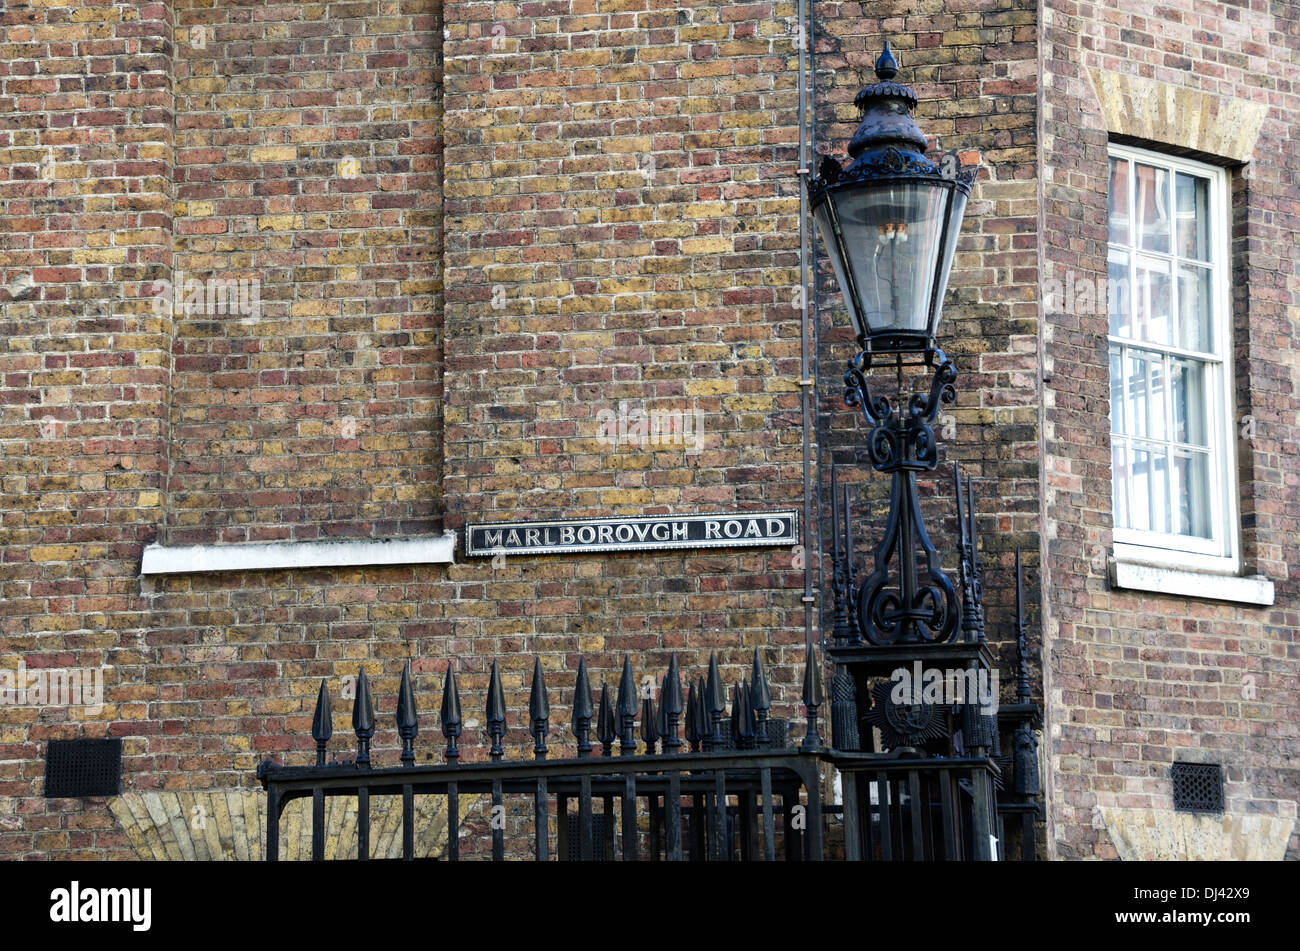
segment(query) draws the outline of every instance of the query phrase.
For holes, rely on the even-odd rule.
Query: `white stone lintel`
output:
[[[1110,560],[1111,583],[1116,588],[1196,598],[1265,606],[1274,604],[1274,584],[1262,575],[1238,576],[1128,562],[1117,558]]]
[[[402,538],[365,539],[199,545],[170,547],[154,544],[144,548],[141,575],[148,575],[360,566],[454,563],[456,532],[448,531],[442,535]]]

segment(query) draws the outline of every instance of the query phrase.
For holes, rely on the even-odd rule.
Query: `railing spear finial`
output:
[[[501,760],[504,752],[501,743],[505,730],[506,709],[499,671],[498,662],[494,659],[492,664],[486,704],[486,719],[491,745],[489,752],[492,760]]]
[[[635,723],[637,712],[637,693],[629,656],[625,655],[618,691],[618,705],[620,756],[632,755],[636,754]]]
[[[577,753],[580,758],[590,757],[592,749],[590,738],[593,704],[585,658],[580,657],[575,687],[572,717],[572,731],[578,742]]]
[[[455,763],[459,756],[457,741],[462,732],[461,710],[453,659],[449,660],[444,679],[443,693],[440,712],[441,730],[447,740],[445,758],[448,763]]]
[[[642,700],[641,738],[645,745],[645,755],[653,755],[656,751],[656,744],[659,738],[657,725],[658,717],[655,701],[651,696],[645,695]]]
[[[611,755],[613,742],[617,735],[616,723],[608,692],[608,684],[602,679],[597,720],[597,735],[602,747],[602,756],[607,757]]]
[[[678,719],[683,711],[683,701],[680,674],[675,653],[672,653],[661,692],[660,710],[663,718],[664,752],[677,753],[681,745],[678,735]]]
[[[707,703],[712,726],[711,744],[716,751],[726,748],[726,738],[723,731],[723,722],[726,715],[726,705],[725,688],[721,677],[715,652],[711,651],[707,683],[706,687]]]
[[[755,745],[759,748],[767,748],[771,742],[767,732],[767,722],[771,705],[770,690],[759,650],[755,647],[753,653],[751,692],[752,706],[755,716]]]
[[[535,739],[534,754],[536,759],[545,759],[547,755],[546,736],[549,730],[549,703],[540,657],[536,656],[530,695],[530,722],[531,732]]]
[[[353,729],[358,741],[358,752],[356,763],[358,767],[370,767],[369,745],[375,729],[373,702],[369,680],[364,667],[360,667],[353,706],[352,721]]]
[[[1016,648],[1017,660],[1017,703],[1028,704],[1032,702],[1028,663],[1027,627],[1025,616],[1021,549],[1017,546],[1015,563],[1016,577],[1016,596],[1015,617],[1017,644]]]
[[[824,701],[824,697],[821,674],[811,638],[807,638],[806,645],[802,698],[806,708],[807,730],[800,748],[805,751],[820,751],[823,747],[823,743],[818,731],[817,721],[818,709]]]
[[[409,659],[405,663],[400,685],[396,716],[399,735],[404,745],[400,760],[404,766],[411,767],[415,766],[415,757],[413,745],[418,732],[418,715],[411,682],[411,667]]]
[[[326,679],[322,679],[313,717],[312,735],[317,747],[316,766],[326,766],[326,746],[333,733],[331,703]]]
[[[696,686],[696,678],[689,681],[685,707],[685,725],[684,729],[690,752],[700,752],[701,732],[697,715],[699,703]]]
[[[735,701],[740,709],[737,718],[738,745],[740,749],[755,749],[755,744],[754,714],[752,704],[752,691],[747,678],[738,686]]]
[[[709,715],[707,708],[708,702],[706,698],[707,692],[706,679],[702,676],[696,679],[694,700],[696,729],[701,751],[708,752],[713,749],[712,732]]]

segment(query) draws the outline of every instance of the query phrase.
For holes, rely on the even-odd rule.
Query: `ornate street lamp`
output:
[[[846,169],[826,156],[809,191],[819,233],[827,248],[861,347],[876,355],[925,353],[933,348],[945,290],[967,199],[977,170],[947,160],[942,168],[925,158],[926,139],[910,115],[918,100],[909,86],[895,82],[898,66],[887,41],[875,68],[878,82],[861,89],[854,100],[863,118],[847,149],[853,161]]]
[[[855,577],[841,578],[857,630],[837,629],[837,641],[878,645],[949,642],[955,635],[958,621],[957,596],[921,521],[915,473],[937,467],[937,449],[932,426],[940,404],[955,401],[955,369],[934,341],[967,198],[978,168],[961,166],[951,154],[939,165],[925,158],[926,139],[910,115],[918,100],[910,87],[895,81],[898,65],[887,43],[875,67],[877,82],[862,89],[854,98],[863,118],[847,149],[853,162],[846,168],[827,156],[808,189],[817,228],[827,249],[861,348],[845,374],[847,404],[860,407],[871,429],[867,445],[874,469],[893,475],[890,514],[884,537],[876,549],[874,570],[854,592]],[[874,364],[895,367],[899,392],[892,398],[872,393],[865,376]],[[922,366],[930,372],[929,390],[905,396],[903,367]],[[898,560],[897,583],[890,583],[889,563]],[[925,572],[918,572],[918,554],[925,560]]]

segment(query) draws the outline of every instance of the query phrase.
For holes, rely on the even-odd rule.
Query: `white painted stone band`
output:
[[[144,548],[141,575],[148,575],[309,568],[437,563],[453,564],[457,533],[450,531],[439,536],[328,541],[249,543],[168,547],[155,544]]]
[[[1117,588],[1265,606],[1274,604],[1274,584],[1263,576],[1232,576],[1133,563],[1112,559],[1110,565],[1112,584]]]

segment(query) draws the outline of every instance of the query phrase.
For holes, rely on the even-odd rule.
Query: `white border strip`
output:
[[[141,575],[148,575],[355,566],[396,565],[428,563],[453,564],[457,536],[453,530],[439,536],[329,541],[255,543],[167,547],[155,544],[144,548]]]

